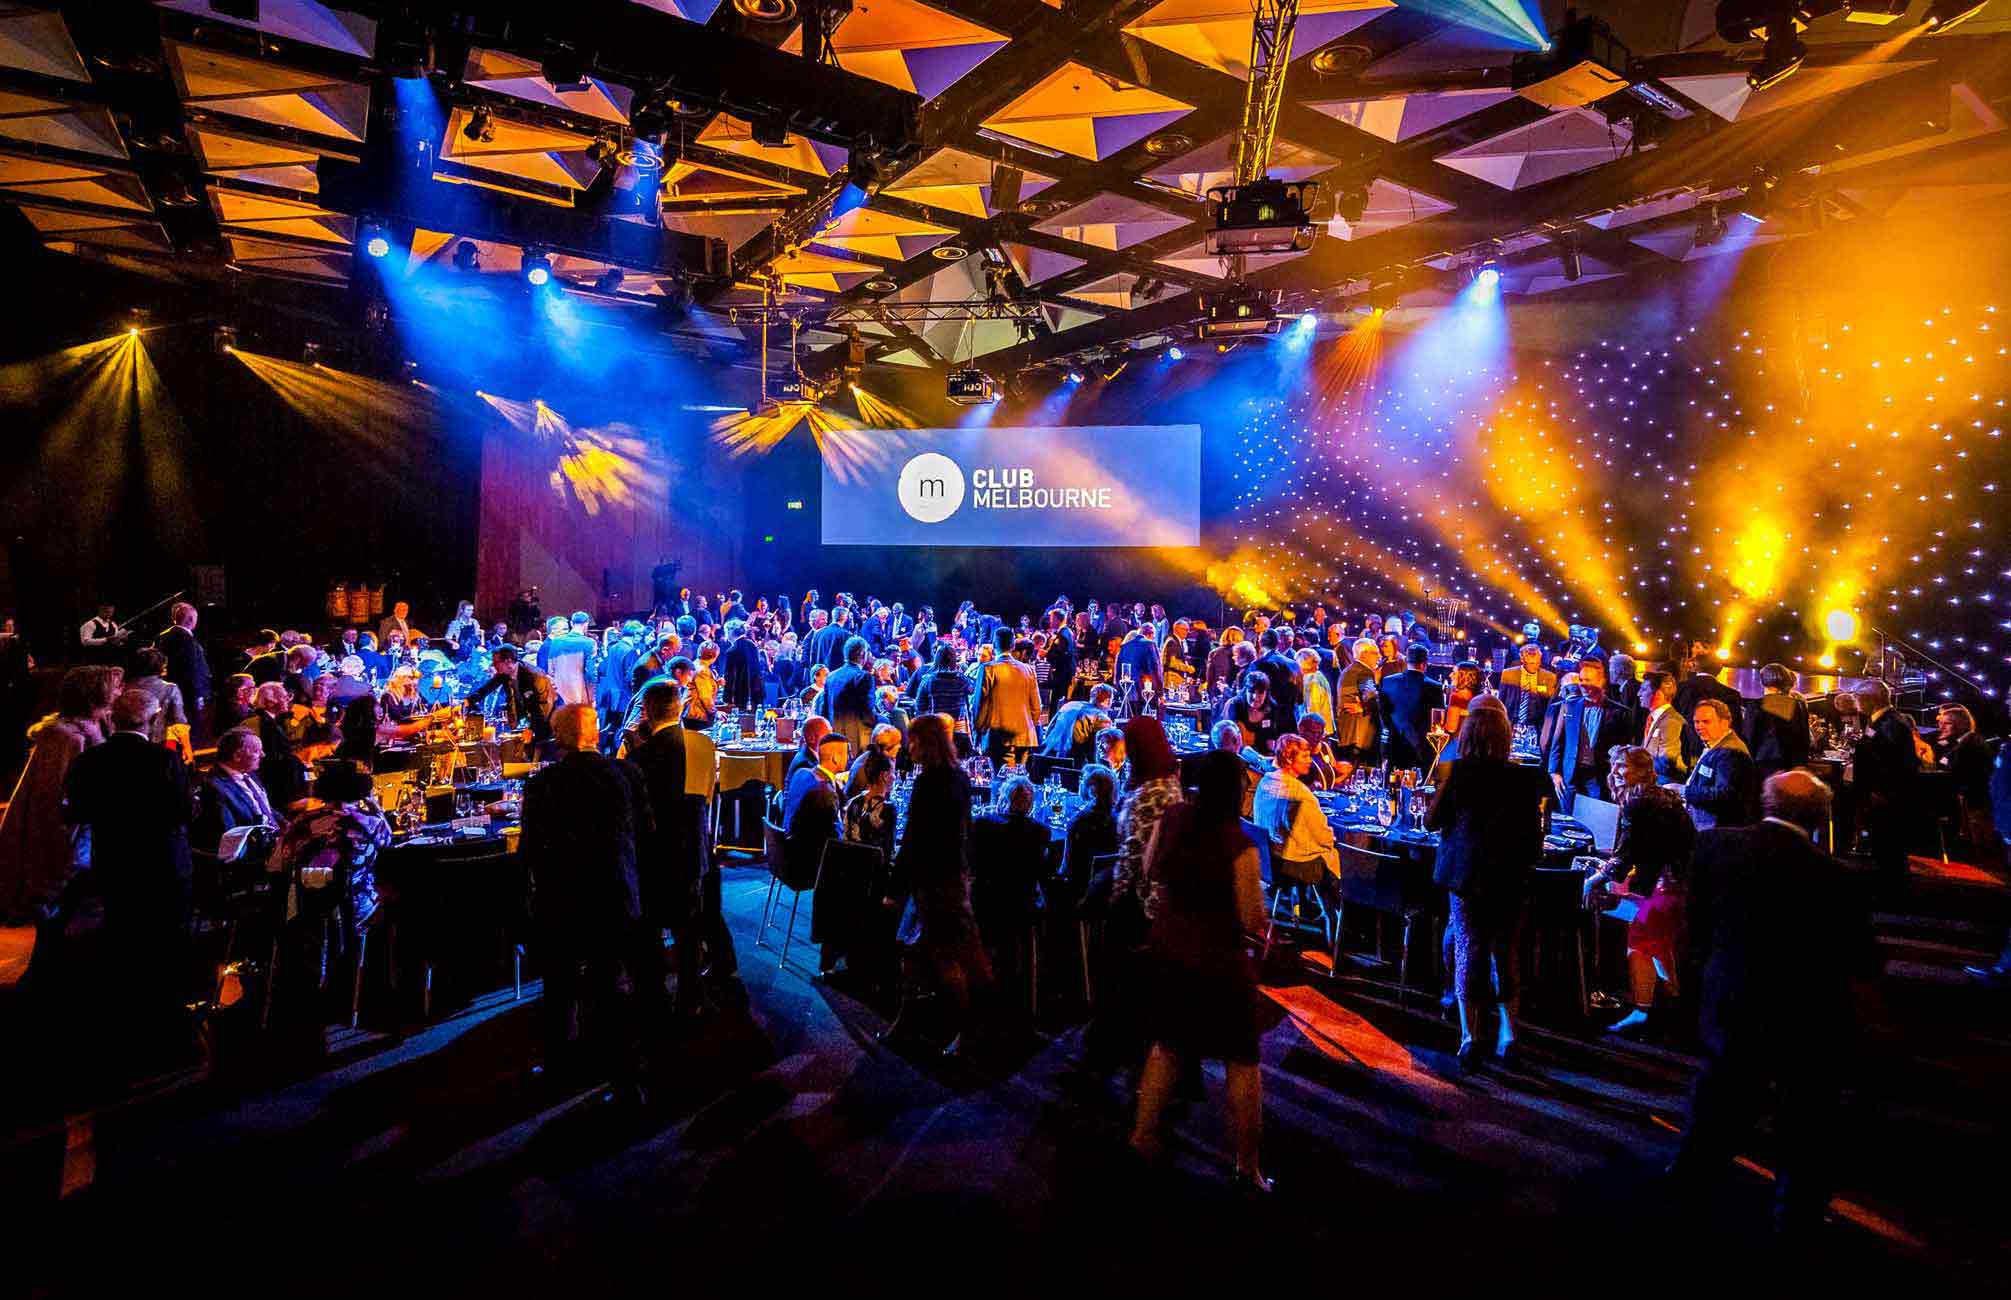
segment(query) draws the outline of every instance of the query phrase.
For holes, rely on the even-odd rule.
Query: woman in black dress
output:
[[[1492,1001],[1501,1009],[1495,1054],[1507,1060],[1515,1042],[1518,939],[1530,888],[1530,870],[1540,864],[1546,820],[1545,803],[1555,793],[1539,769],[1510,762],[1512,730],[1505,710],[1476,701],[1459,735],[1459,754],[1433,798],[1426,825],[1442,833],[1434,868],[1434,882],[1450,892],[1450,932],[1461,1037],[1457,1057],[1462,1067],[1471,1067],[1478,1051],[1475,1031],[1480,1017]],[[1493,972],[1493,998],[1489,998],[1489,964]]]
[[[989,989],[993,978],[970,905],[969,873],[972,785],[957,763],[952,722],[946,715],[931,713],[915,718],[908,731],[908,749],[917,769],[893,874],[904,883],[909,899],[897,935],[916,976],[930,980],[951,1004],[953,1037],[945,1052],[956,1052],[975,996]],[[913,1028],[906,1023],[910,1000],[904,997],[901,1011],[884,1036],[898,1040]]]
[[[1761,782],[1777,772],[1805,765],[1810,758],[1811,742],[1809,715],[1806,704],[1791,692],[1796,675],[1784,665],[1772,662],[1761,669],[1758,677],[1764,694],[1757,700],[1747,702],[1742,738],[1751,754]]]
[[[1236,755],[1215,750],[1198,761],[1196,798],[1170,808],[1156,828],[1147,854],[1147,875],[1156,881],[1160,905],[1147,942],[1153,971],[1145,1009],[1152,1046],[1140,1079],[1138,1111],[1130,1144],[1144,1155],[1157,1154],[1160,1118],[1185,1061],[1220,1058],[1225,1064],[1227,1101],[1239,1183],[1267,1193],[1272,1185],[1260,1171],[1261,1090],[1258,1057],[1259,1032],[1256,976],[1249,949],[1265,923],[1258,853],[1239,823],[1245,766]]]

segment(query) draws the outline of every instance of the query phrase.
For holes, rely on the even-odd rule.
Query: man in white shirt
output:
[[[79,638],[85,660],[90,662],[105,663],[115,662],[129,634],[117,624],[113,617],[115,610],[112,604],[100,604],[94,617],[82,624],[79,630]]]
[[[409,642],[411,635],[411,629],[408,622],[409,614],[409,604],[404,601],[398,601],[393,604],[391,614],[380,621],[378,632],[379,643],[388,648],[391,634],[395,632],[399,634],[402,640]]]
[[[217,740],[215,765],[198,791],[198,813],[191,830],[191,848],[214,854],[224,833],[237,827],[254,825],[277,829],[279,821],[257,772],[264,756],[262,741],[253,729],[241,727],[226,732]]]

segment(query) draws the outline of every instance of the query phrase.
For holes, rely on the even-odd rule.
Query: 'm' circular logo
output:
[[[932,524],[946,520],[961,507],[967,485],[962,470],[950,457],[937,452],[926,452],[913,457],[902,469],[898,482],[898,497],[903,510],[919,523]]]

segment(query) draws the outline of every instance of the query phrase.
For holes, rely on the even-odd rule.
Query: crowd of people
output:
[[[1197,1058],[1225,1061],[1239,1178],[1260,1189],[1255,942],[1265,923],[1259,840],[1276,887],[1331,895],[1339,872],[1336,836],[1315,794],[1369,770],[1414,772],[1439,838],[1433,878],[1448,896],[1447,974],[1463,1066],[1516,1056],[1519,935],[1548,817],[1589,800],[1618,806],[1614,845],[1586,876],[1586,902],[1626,919],[1630,1032],[1675,993],[1697,1014],[1708,1062],[1678,1172],[1697,1185],[1726,1161],[1769,1084],[1798,1120],[1781,1179],[1783,1214],[1803,1219],[1826,1198],[1824,1147],[1853,991],[1873,969],[1857,880],[1831,856],[1863,834],[1887,898],[1903,892],[1924,772],[1950,772],[1965,834],[1992,850],[2011,818],[2011,778],[1960,705],[1941,708],[1934,737],[1923,736],[1877,680],[1814,704],[1793,694],[1794,673],[1770,664],[1750,701],[1717,678],[1700,646],[1662,665],[1580,644],[1559,655],[1530,639],[1498,677],[1413,616],[1253,611],[1222,628],[1143,603],[1066,600],[1011,622],[965,601],[951,616],[847,595],[762,598],[732,590],[596,629],[585,612],[523,628],[482,624],[464,601],[436,638],[419,632],[400,602],[374,631],[343,627],[321,644],[296,632],[258,632],[234,674],[213,677],[193,606],[178,603],[151,645],[130,646],[107,608],[79,632],[87,662],[64,674],[55,712],[21,731],[31,753],[0,828],[0,912],[60,942],[88,900],[128,970],[183,964],[199,858],[215,860],[232,830],[268,835],[289,921],[336,916],[338,934],[359,939],[380,908],[372,861],[391,838],[369,782],[379,747],[423,729],[438,708],[485,712],[546,762],[524,785],[522,819],[543,972],[547,1066],[578,1062],[639,1091],[641,1042],[735,970],[700,798],[687,792],[690,763],[712,760],[700,738],[724,710],[796,716],[799,746],[770,811],[789,883],[815,883],[835,843],[865,850],[845,888],[820,887],[814,928],[825,972],[844,964],[899,992],[890,1035],[960,1045],[999,1020],[1029,969],[1033,928],[1048,896],[1101,927],[1109,954],[1091,1042],[1101,1059],[1137,1069],[1136,1149],[1152,1155],[1165,1102]],[[1022,765],[1064,772],[1082,797],[1053,854]],[[1849,745],[1849,822],[1839,829],[1834,784],[1815,771],[1811,719]],[[965,756],[984,755],[999,773],[993,811],[976,812]],[[1194,720],[1209,750],[1184,768],[1162,719]],[[573,1027],[583,1003],[631,1011]]]

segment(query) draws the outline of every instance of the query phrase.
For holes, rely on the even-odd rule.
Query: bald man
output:
[[[1812,837],[1830,818],[1831,791],[1804,770],[1789,770],[1767,779],[1760,798],[1764,817],[1757,825],[1708,829],[1699,834],[1685,897],[1689,953],[1684,981],[1699,992],[1699,1021],[1705,1056],[1678,1158],[1671,1171],[1681,1192],[1707,1204],[1775,1088],[1776,1223],[1784,1233],[1805,1234],[1818,1227],[1835,1183],[1833,1159],[1846,1145],[1838,1128],[1838,1102],[1853,1056],[1851,1044],[1860,1006],[1880,968],[1870,924],[1867,880],[1816,846]]]

